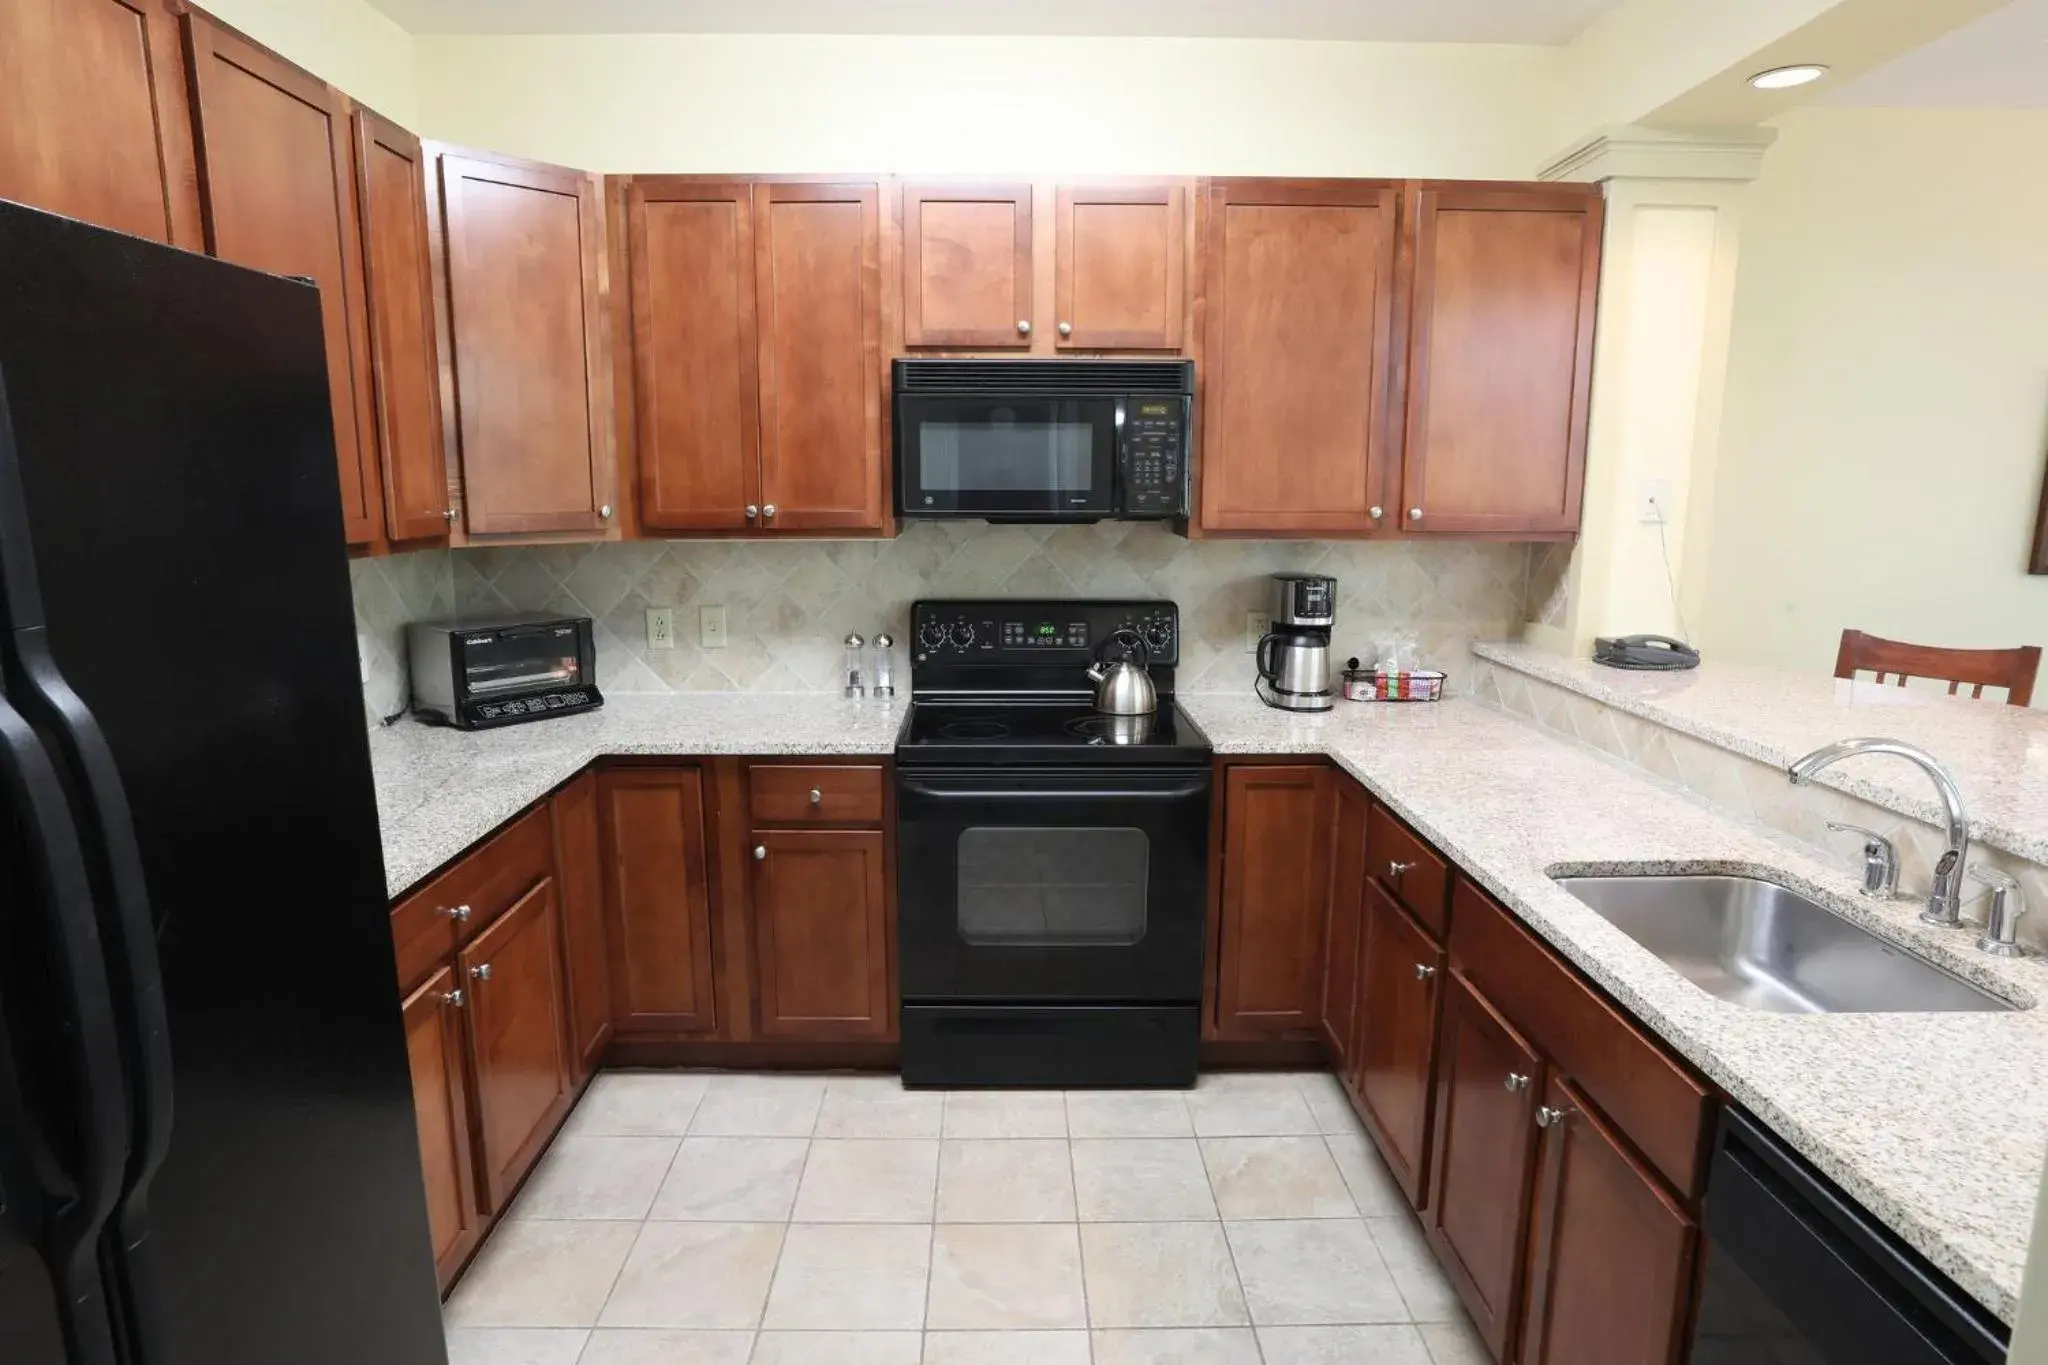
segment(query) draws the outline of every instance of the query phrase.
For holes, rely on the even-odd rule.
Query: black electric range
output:
[[[896,750],[903,1075],[909,1085],[1161,1086],[1191,1084],[1195,1078],[1205,925],[1212,751],[1206,736],[1171,700],[1181,623],[1171,601],[919,601],[912,612],[911,710]],[[1151,716],[1105,716],[1095,712],[1086,668],[1119,629],[1144,638],[1160,706]]]

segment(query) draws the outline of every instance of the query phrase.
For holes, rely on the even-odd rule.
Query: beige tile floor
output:
[[[908,1092],[892,1077],[613,1072],[599,1078],[445,1307],[452,1365],[1480,1365],[1486,1357],[1400,1195],[1331,1077],[1315,1074],[1213,1075],[1192,1092]]]

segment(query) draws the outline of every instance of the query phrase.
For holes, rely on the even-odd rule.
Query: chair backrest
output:
[[[1852,679],[1858,670],[1872,671],[1878,684],[1895,674],[1898,686],[1905,687],[1909,676],[1948,682],[1949,695],[1957,695],[1961,685],[1972,685],[1971,697],[1982,698],[1985,686],[2005,687],[2009,704],[2028,706],[2043,652],[2038,646],[2003,649],[1950,649],[1897,642],[1854,630],[1843,630],[1835,668],[1836,678]]]

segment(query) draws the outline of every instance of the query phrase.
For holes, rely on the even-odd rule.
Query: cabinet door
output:
[[[1597,194],[1571,188],[1422,187],[1412,190],[1413,272],[1401,510],[1404,531],[1456,534],[1564,533],[1576,530],[1580,517],[1603,205]]]
[[[480,1236],[481,1222],[476,1199],[470,1140],[469,1090],[463,1053],[461,1019],[467,996],[458,988],[453,966],[443,966],[404,1002],[403,1011],[429,1221],[439,1281],[444,1290]]]
[[[1390,182],[1214,181],[1205,213],[1204,444],[1201,461],[1200,526],[1209,532],[1285,534],[1361,533],[1381,529],[1382,496],[1397,193]]]
[[[1336,816],[1322,955],[1323,966],[1320,1017],[1324,1040],[1339,1074],[1345,1074],[1353,1034],[1352,1023],[1357,990],[1366,867],[1366,825],[1369,802],[1363,787],[1342,776],[1336,778]]]
[[[611,462],[602,280],[604,247],[597,185],[587,174],[537,163],[450,150],[439,157],[451,344],[454,366],[466,528],[472,536],[604,529],[610,515]]]
[[[885,482],[881,424],[878,185],[775,184],[756,186],[755,238],[760,338],[762,521],[768,531],[881,530]]]
[[[1354,1088],[1382,1154],[1410,1201],[1420,1208],[1424,1202],[1440,992],[1444,952],[1377,884],[1368,882],[1365,894],[1365,945],[1355,1010],[1353,1054]]]
[[[355,109],[356,152],[363,226],[363,247],[375,398],[375,433],[381,458],[386,534],[393,542],[445,537],[453,520],[445,466],[439,367],[432,299],[432,276],[425,210],[427,173],[419,138],[367,109]]]
[[[202,249],[201,215],[186,87],[186,63],[178,32],[175,0],[13,0],[0,7],[0,196],[114,229],[195,250]]]
[[[276,274],[310,277],[320,290],[345,534],[351,544],[378,537],[382,520],[374,454],[368,329],[365,318],[362,251],[348,106],[344,97],[299,69],[197,14],[187,19],[209,249],[221,258]]]
[[[1506,1358],[1520,1290],[1537,1132],[1535,1116],[1544,1083],[1541,1058],[1459,974],[1454,973],[1446,1004],[1436,1123],[1436,1145],[1429,1236],[1479,1331],[1498,1360]]]
[[[573,1079],[579,1083],[593,1071],[611,1034],[610,964],[604,918],[600,820],[596,776],[586,772],[552,798],[552,814],[557,878],[560,888],[564,955],[567,982],[570,1055]]]
[[[468,1003],[478,1142],[477,1160],[486,1211],[496,1214],[549,1140],[571,1097],[559,921],[554,880],[544,878],[462,952],[458,959]]]
[[[633,179],[626,200],[637,436],[640,523],[661,530],[742,530],[757,526],[760,486],[760,435],[752,187],[742,183],[698,183],[663,177]]]
[[[1544,1102],[1556,1119],[1542,1129],[1539,1184],[1532,1231],[1528,1299],[1520,1360],[1526,1365],[1668,1365],[1683,1358],[1699,1229],[1682,1207],[1566,1080],[1552,1077]]]
[[[884,867],[884,835],[878,831],[787,830],[754,832],[752,892],[756,992],[762,1036],[813,1040],[891,1038],[896,1032]]]
[[[971,185],[912,185],[903,186],[903,317],[905,346],[984,349],[1029,346],[1032,329],[1032,190],[1029,184]]]
[[[704,775],[698,768],[619,769],[599,775],[613,1019],[621,1031],[703,1033],[716,1028],[711,937],[711,903],[706,864]]]
[[[1239,765],[1226,768],[1220,940],[1217,958],[1216,1037],[1223,1038],[1313,1037],[1319,1029],[1322,930],[1328,889],[1332,774],[1327,767]]]
[[[1179,185],[1060,187],[1056,197],[1055,285],[1057,300],[1056,346],[1063,348],[1179,350],[1183,344],[1185,192]]]

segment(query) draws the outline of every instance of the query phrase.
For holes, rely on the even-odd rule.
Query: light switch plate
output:
[[[646,617],[646,633],[649,648],[666,650],[675,648],[673,608],[647,608]]]
[[[1257,652],[1260,640],[1271,630],[1271,619],[1269,613],[1258,611],[1247,611],[1245,622],[1245,652]]]
[[[700,646],[707,649],[724,648],[728,642],[726,609],[722,604],[701,606],[699,614],[700,636]]]

